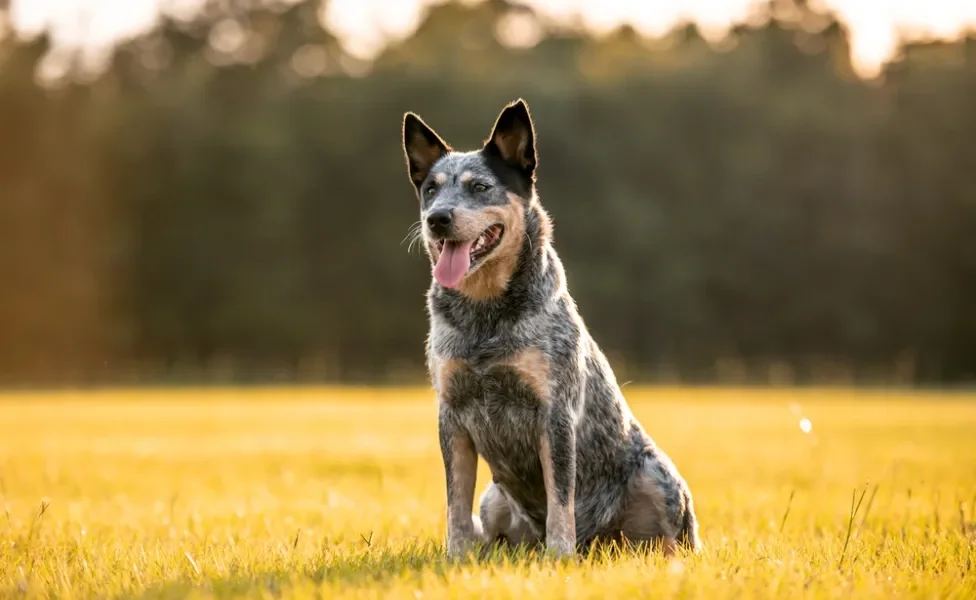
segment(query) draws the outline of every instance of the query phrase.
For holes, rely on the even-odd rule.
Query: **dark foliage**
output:
[[[207,42],[214,14],[191,26],[168,23],[155,34],[120,48],[108,73],[93,81],[43,90],[34,79],[47,43],[0,40],[0,379],[7,384],[138,381],[418,381],[423,377],[424,295],[430,277],[426,260],[401,243],[418,214],[399,143],[402,114],[414,110],[458,149],[480,145],[499,107],[519,96],[529,100],[538,130],[540,194],[554,218],[557,244],[582,313],[622,379],[704,381],[847,381],[940,384],[972,381],[976,373],[976,133],[976,41],[910,46],[879,85],[852,76],[844,30],[819,16],[738,30],[724,49],[711,48],[691,26],[674,32],[668,44],[643,40],[626,28],[601,40],[554,32],[532,49],[509,49],[498,41],[494,25],[517,8],[496,0],[472,7],[450,4],[434,9],[414,37],[388,49],[366,73],[316,22],[313,3],[237,14],[246,34],[242,46],[221,53]]]

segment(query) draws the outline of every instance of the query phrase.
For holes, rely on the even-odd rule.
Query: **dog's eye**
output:
[[[425,192],[424,192],[427,197],[433,196],[434,194],[437,190],[437,186],[435,184],[431,184],[426,187]]]
[[[476,192],[484,192],[488,190],[489,186],[483,183],[475,183],[473,186],[473,190]]]

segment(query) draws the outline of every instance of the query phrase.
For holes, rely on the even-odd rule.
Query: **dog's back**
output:
[[[477,152],[456,153],[416,116],[408,114],[404,122],[404,142],[409,171],[421,202],[424,245],[432,261],[434,278],[427,298],[431,325],[427,348],[429,367],[440,405],[439,428],[447,480],[449,553],[459,553],[474,541],[545,542],[561,554],[600,539],[623,539],[700,547],[691,494],[670,460],[653,443],[630,412],[606,358],[588,333],[567,290],[563,268],[553,248],[551,224],[535,193],[535,134],[527,107],[521,100],[505,108],[484,148]],[[471,517],[478,454],[489,464],[494,481],[481,497],[480,523]]]

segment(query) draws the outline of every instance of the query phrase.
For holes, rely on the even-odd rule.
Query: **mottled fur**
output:
[[[433,265],[439,259],[439,239],[473,239],[492,224],[505,226],[499,246],[474,265],[456,288],[443,287],[434,280],[428,294],[430,332],[427,344],[428,365],[439,402],[439,433],[447,483],[448,526],[447,551],[455,557],[479,542],[544,543],[554,552],[565,556],[598,540],[650,542],[669,552],[681,544],[696,552],[701,547],[690,489],[667,456],[658,448],[631,413],[606,358],[587,331],[568,292],[562,265],[553,248],[550,220],[535,193],[536,154],[534,129],[527,105],[521,99],[504,108],[482,149],[465,153],[455,152],[415,114],[405,114],[403,140],[409,175],[419,196],[425,246]],[[480,519],[472,515],[477,456],[489,464],[493,480],[479,501]],[[426,220],[435,210],[452,214],[451,231],[434,233]]]

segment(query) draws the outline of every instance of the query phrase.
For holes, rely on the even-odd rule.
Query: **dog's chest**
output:
[[[501,362],[491,363],[457,363],[448,381],[444,381],[445,400],[472,437],[477,452],[488,463],[495,481],[504,487],[527,508],[540,503],[545,507],[545,493],[539,456],[539,447],[543,429],[544,407],[536,382],[531,381],[522,368]]]

